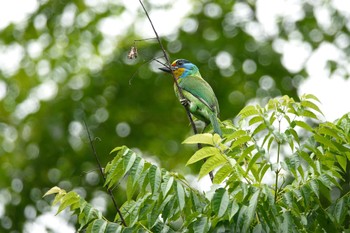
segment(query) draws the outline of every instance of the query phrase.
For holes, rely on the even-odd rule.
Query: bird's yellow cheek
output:
[[[179,78],[183,73],[185,69],[183,68],[179,68],[173,71],[173,72],[176,78]]]

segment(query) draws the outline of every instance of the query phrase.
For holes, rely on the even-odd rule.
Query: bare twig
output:
[[[178,91],[180,99],[181,100],[185,99],[185,98],[182,91],[171,68],[171,65],[170,60],[163,45],[157,32],[149,15],[148,12],[145,7],[141,0],[139,0],[140,4],[142,7],[150,23],[157,40],[160,47],[163,53],[164,57],[166,61],[166,65],[165,66],[171,70],[172,76],[174,80],[175,85]],[[194,134],[197,134],[198,132],[190,112],[189,107],[188,105],[184,104],[183,105],[186,111],[186,113],[192,127]],[[209,174],[211,181],[213,181],[213,174],[211,171]],[[198,149],[202,149],[202,145],[197,143]]]
[[[94,157],[99,168],[100,173],[105,183],[106,179],[106,178],[102,167],[96,151],[95,147],[91,138],[90,132],[86,123],[85,120],[83,120],[87,133],[89,141]],[[112,200],[114,206],[121,220],[122,224],[122,225],[126,227],[127,225],[117,204],[113,194],[112,191],[113,190],[107,189],[108,193]]]

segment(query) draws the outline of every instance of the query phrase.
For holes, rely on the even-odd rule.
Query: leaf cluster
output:
[[[253,105],[243,108],[237,118],[237,125],[229,121],[222,122],[223,138],[216,134],[205,133],[192,136],[185,140],[184,144],[195,144],[200,143],[205,146],[195,152],[186,165],[203,161],[199,174],[199,179],[213,171],[215,185],[210,192],[201,192],[195,189],[180,175],[165,170],[147,161],[125,146],[115,148],[112,152],[116,156],[105,167],[106,180],[105,185],[110,190],[124,180],[127,199],[120,209],[128,227],[121,226],[118,214],[111,223],[100,214],[87,214],[83,211],[88,205],[75,194],[66,193],[61,190],[47,193],[57,193],[53,205],[60,201],[59,211],[69,206],[78,216],[80,226],[90,232],[223,232],[341,232],[349,229],[350,196],[345,184],[348,174],[348,164],[350,153],[350,114],[345,115],[334,123],[322,121],[322,113],[317,105],[318,99],[310,94],[301,97],[299,102],[287,96],[271,99],[265,106]],[[113,231],[107,230],[108,227],[116,227]]]

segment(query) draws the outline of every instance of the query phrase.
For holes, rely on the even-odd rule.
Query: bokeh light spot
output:
[[[255,73],[257,69],[257,65],[256,64],[253,60],[248,59],[244,61],[243,66],[243,68],[242,66],[244,72],[247,74],[251,74]]]
[[[128,123],[124,122],[120,122],[122,123],[117,124],[116,128],[116,132],[118,136],[122,137],[126,137],[130,134],[131,130],[131,129]]]

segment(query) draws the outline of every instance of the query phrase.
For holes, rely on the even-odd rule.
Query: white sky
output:
[[[334,53],[331,46],[320,49],[316,54],[310,56],[309,48],[301,43],[295,42],[284,45],[283,52],[284,64],[291,69],[299,69],[302,61],[307,61],[307,69],[311,75],[301,86],[299,90],[299,94],[310,93],[316,95],[321,101],[321,109],[324,113],[327,120],[332,121],[350,111],[350,81],[342,78],[336,75],[330,79],[328,74],[325,69],[324,58]],[[264,25],[265,29],[272,34],[276,33],[276,26],[274,21],[279,14],[289,14],[297,18],[302,16],[298,7],[298,0],[291,1],[273,0],[260,0],[257,4],[260,8],[258,12],[258,17]],[[20,23],[26,20],[30,13],[34,12],[38,7],[38,2],[35,0],[14,0],[6,1],[4,0],[0,2],[0,30],[4,28],[10,23]],[[169,11],[159,10],[153,11],[151,15],[153,21],[160,35],[166,35],[172,32],[169,29],[181,23],[180,19],[187,14],[186,9],[191,10],[190,7],[184,9],[183,5],[189,5],[188,0],[178,0]],[[135,9],[140,7],[138,1],[134,0],[121,0],[125,4],[127,10],[123,13],[121,17],[110,17],[100,26],[100,30],[107,36],[116,36],[127,28],[132,23],[137,12]],[[67,225],[60,215],[54,217],[52,213],[41,216],[34,221],[26,225],[26,232],[46,232],[47,223],[50,222],[51,226],[56,225],[55,231],[69,233],[74,231],[73,227]],[[21,49],[19,45],[14,45],[12,50],[0,49],[0,68],[5,67],[10,69],[16,69],[21,58]],[[153,37],[153,33],[147,20],[136,24],[136,30],[145,36]],[[346,1],[342,0],[333,0],[334,4],[340,9],[344,10],[349,8],[344,5]],[[5,85],[0,79],[0,102],[5,94]],[[169,0],[150,0],[151,4],[158,5],[172,2]],[[94,0],[86,0],[86,3],[93,6],[106,1]],[[45,86],[52,87],[51,83],[46,83],[41,86]],[[204,178],[200,183],[209,183]],[[320,12],[321,16],[327,18],[324,13]],[[119,29],[115,25],[120,25]],[[350,9],[346,12],[350,13]]]

